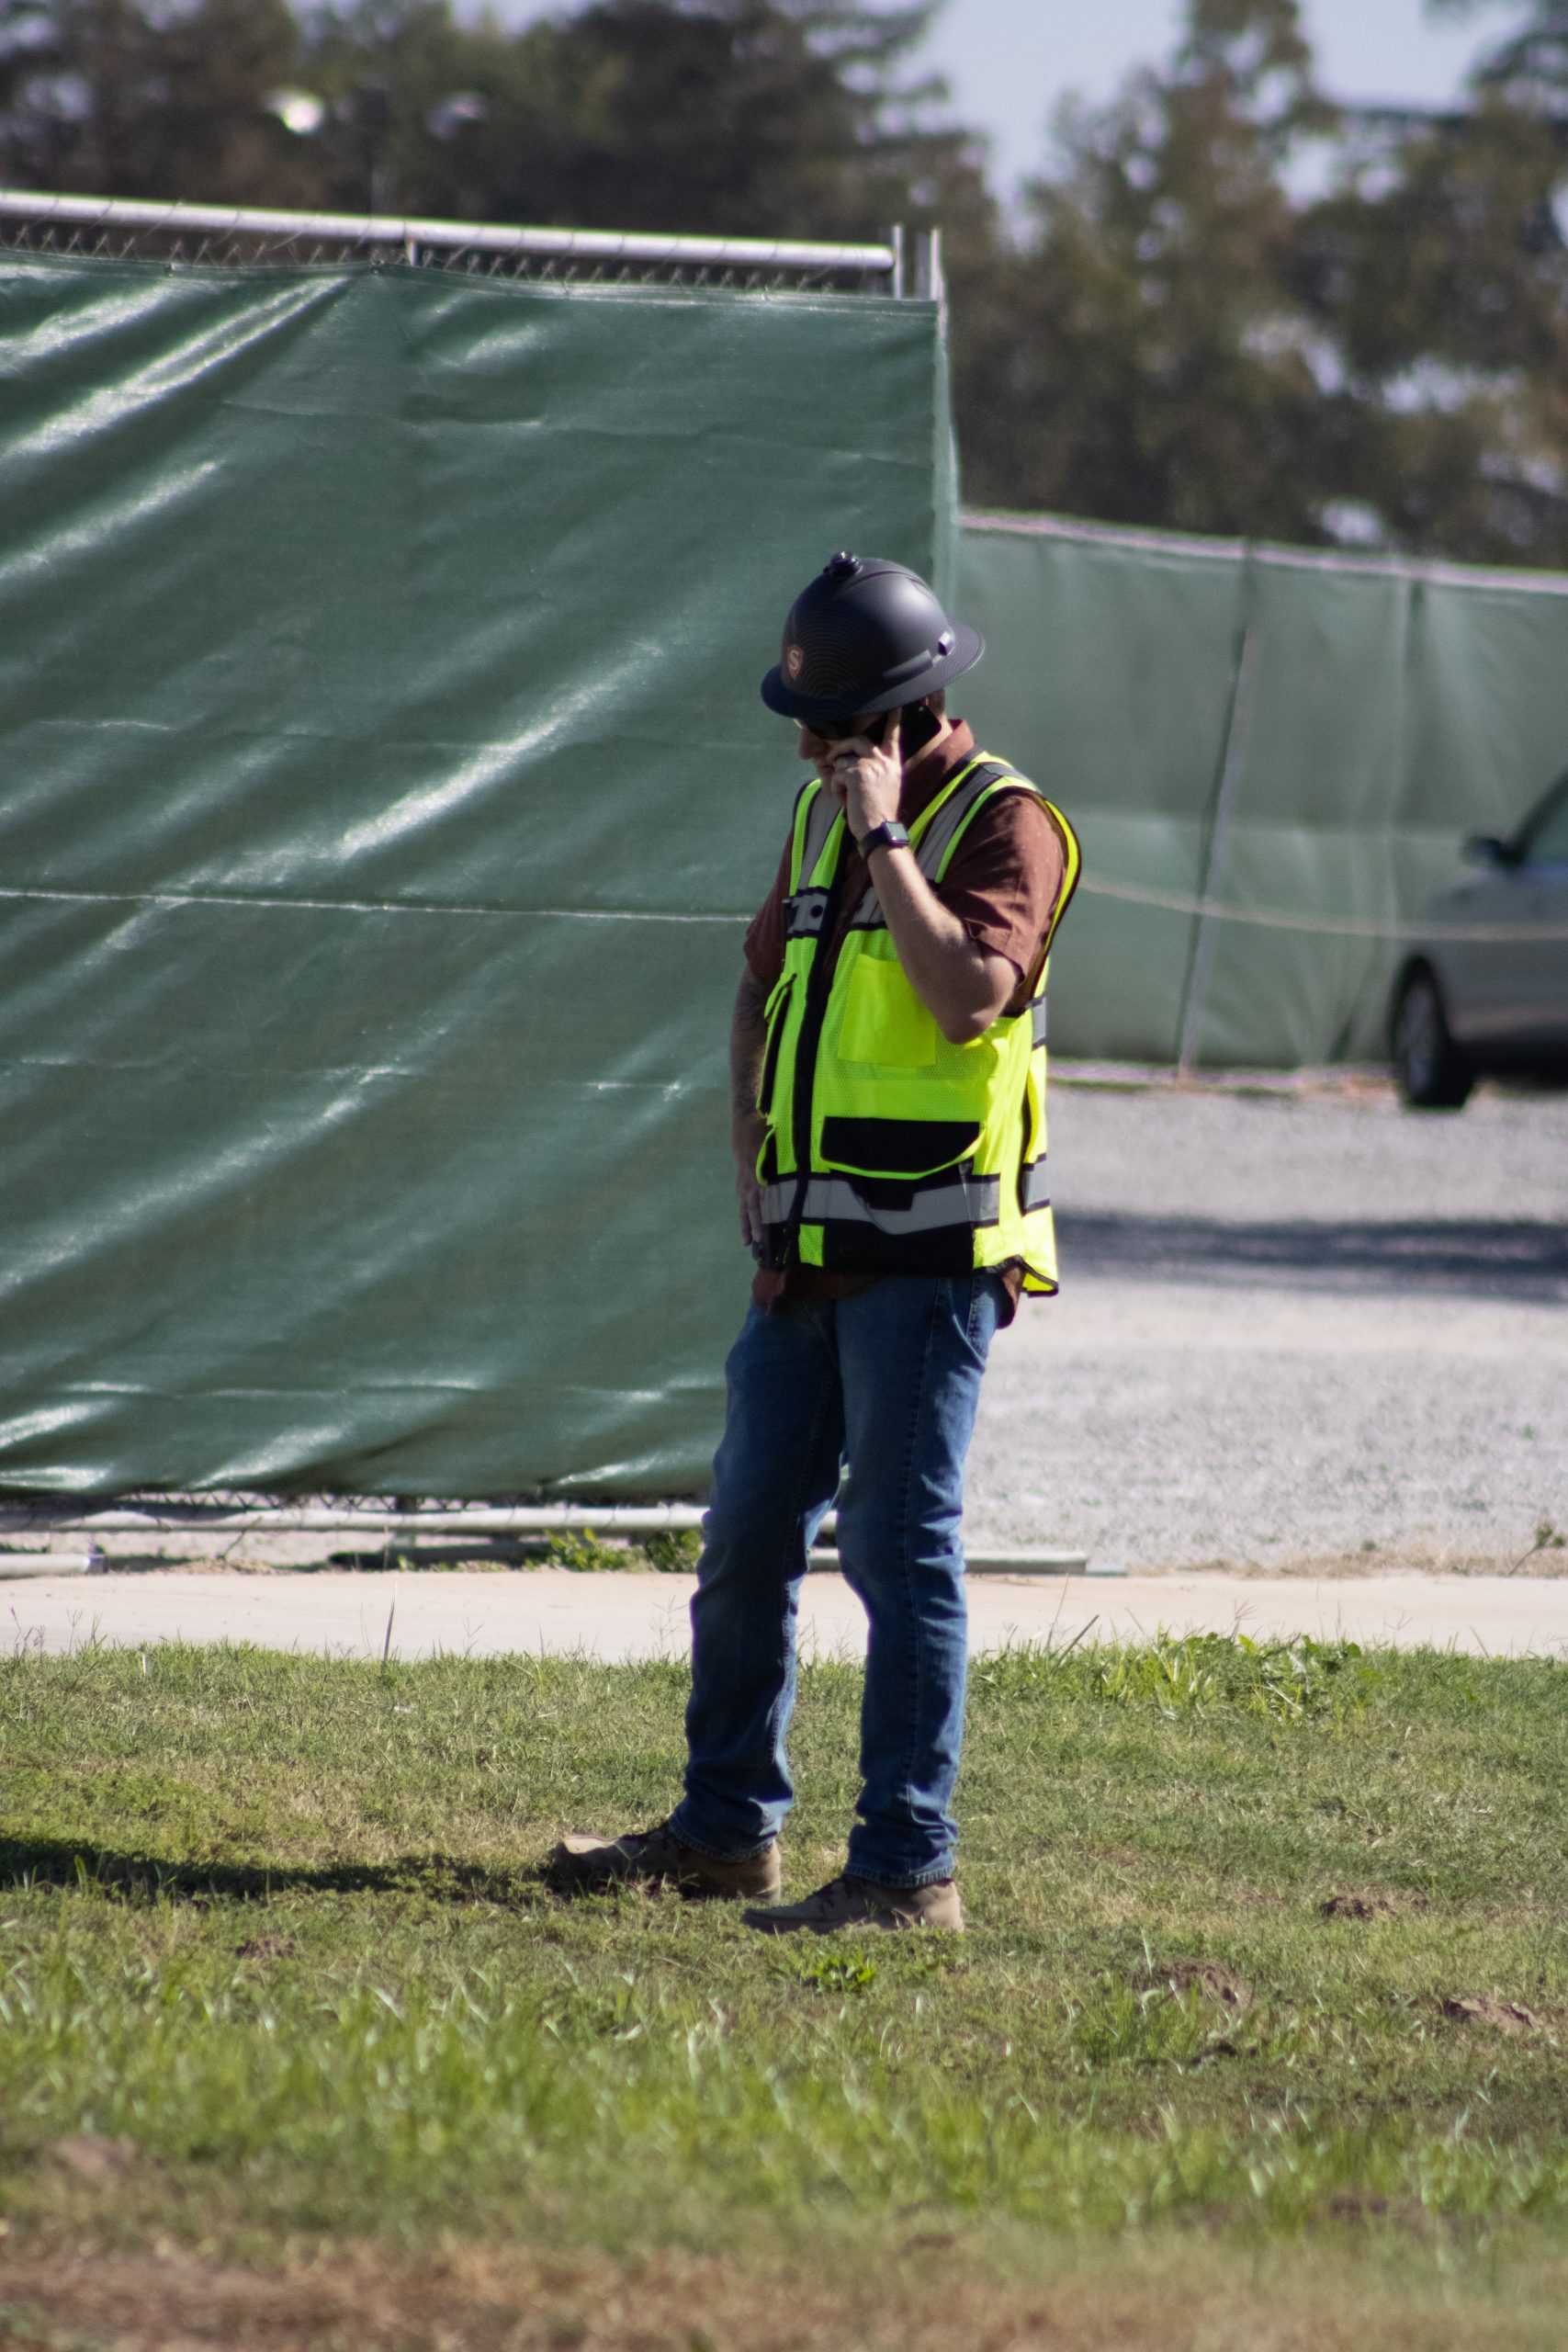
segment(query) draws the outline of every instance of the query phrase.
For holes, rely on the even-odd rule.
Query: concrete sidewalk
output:
[[[66,1651],[92,1640],[132,1647],[166,1640],[251,1643],[268,1648],[379,1659],[389,1637],[396,1657],[536,1652],[587,1655],[608,1662],[686,1655],[692,1577],[539,1570],[523,1572],[237,1574],[163,1571],[17,1579],[0,1586],[0,1626],[12,1649]],[[1021,1642],[1066,1644],[1088,1630],[1090,1640],[1140,1641],[1158,1630],[1350,1638],[1366,1645],[1447,1648],[1479,1654],[1568,1656],[1568,1579],[1403,1574],[1319,1579],[1192,1573],[1093,1583],[1078,1577],[984,1578],[969,1585],[971,1639],[977,1654]],[[800,1607],[804,1654],[863,1657],[866,1626],[861,1606],[840,1576],[820,1573],[807,1579]]]

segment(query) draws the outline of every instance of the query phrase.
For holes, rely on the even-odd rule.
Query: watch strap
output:
[[[885,821],[869,831],[855,845],[863,859],[876,849],[909,846],[909,838],[906,826],[895,820]]]

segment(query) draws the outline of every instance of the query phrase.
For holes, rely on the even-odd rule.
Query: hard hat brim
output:
[[[962,624],[953,624],[954,642],[949,652],[933,662],[928,669],[879,693],[841,695],[827,697],[804,695],[787,683],[778,663],[767,672],[759,689],[765,705],[777,714],[809,723],[816,719],[836,722],[861,715],[876,715],[919,701],[975,666],[984,655],[985,642],[979,632]]]

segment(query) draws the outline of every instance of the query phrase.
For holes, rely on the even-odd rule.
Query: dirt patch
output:
[[[1211,2043],[1191,2061],[1190,2071],[1195,2072],[1219,2060],[1244,2055],[1241,2046],[1228,2037],[1221,2037]]]
[[[1337,2221],[1359,2223],[1386,2216],[1390,2209],[1389,2199],[1382,2197],[1370,2197],[1354,2193],[1341,2192],[1328,2199],[1326,2210],[1329,2217]]]
[[[121,2178],[141,2162],[141,2153],[134,2142],[93,2134],[77,2134],[56,2140],[43,2153],[52,2162],[75,2177],[91,2184]]]
[[[236,1956],[241,1959],[264,1962],[288,1959],[294,1955],[298,1948],[296,1939],[287,1934],[264,1933],[242,1941],[236,1948]]]
[[[1316,2260],[1255,2279],[1215,2266],[1212,2249],[1160,2253],[1137,2246],[1055,2262],[1043,2278],[1010,2276],[966,2253],[962,2233],[925,2230],[886,2245],[884,2261],[753,2265],[671,2252],[623,2262],[594,2253],[551,2256],[483,2247],[412,2258],[363,2246],[326,2251],[287,2267],[250,2267],[210,2261],[164,2241],[157,2251],[128,2254],[76,2243],[16,2248],[0,2277],[0,2338],[15,2352],[59,2352],[88,2342],[96,2352],[1209,2352],[1221,2344],[1263,2352],[1540,2352],[1551,2280],[1536,2277],[1512,2310],[1454,2296],[1440,2281],[1398,2293]]]
[[[1424,1904],[1383,1891],[1352,1891],[1331,1894],[1319,1906],[1320,1916],[1327,1919],[1344,1919],[1365,1922],[1394,1917],[1408,1908],[1425,1908]]]
[[[1146,1982],[1167,1985],[1179,1996],[1194,1988],[1236,2015],[1250,2006],[1253,1997],[1251,1988],[1225,1963],[1201,1958],[1179,1958],[1154,1966]]]
[[[1217,1555],[1200,1560],[1150,1558],[1134,1563],[1130,1572],[1137,1577],[1169,1577],[1224,1576],[1246,1581],[1282,1578],[1307,1580],[1347,1580],[1399,1574],[1463,1577],[1516,1577],[1519,1581],[1568,1578],[1568,1550],[1548,1550],[1520,1557],[1517,1549],[1464,1550],[1438,1544],[1393,1544],[1344,1550],[1274,1554]]]
[[[1442,2016],[1452,2021],[1466,2024],[1483,2024],[1509,2034],[1520,2035],[1543,2030],[1544,2020],[1527,2007],[1492,1996],[1450,1996],[1440,2002]]]

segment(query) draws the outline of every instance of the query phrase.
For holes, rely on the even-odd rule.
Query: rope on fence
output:
[[[1568,924],[1463,925],[1423,924],[1247,907],[1131,884],[1091,879],[1086,875],[1078,886],[1087,894],[1196,918],[1302,933],[1401,943],[1535,944],[1568,941]]]

